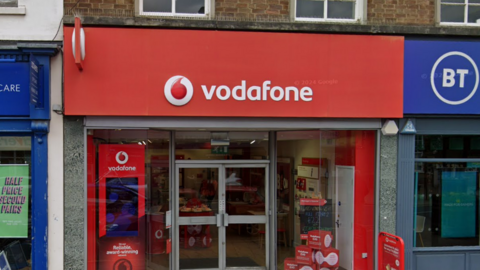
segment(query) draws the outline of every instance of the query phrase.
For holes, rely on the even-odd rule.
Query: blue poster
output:
[[[459,171],[443,171],[442,175],[441,226],[441,238],[458,238],[475,237],[477,212],[476,209],[477,177],[477,171],[471,171],[465,172]]]

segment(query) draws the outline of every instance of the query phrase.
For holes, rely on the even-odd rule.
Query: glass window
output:
[[[200,15],[202,16],[207,15],[206,8],[206,0],[137,0],[142,2],[143,9],[141,13],[143,13],[146,15],[158,14],[159,15]]]
[[[314,21],[335,20],[350,20],[352,21],[360,18],[360,14],[357,14],[356,7],[362,5],[361,0],[326,0],[328,1],[320,0],[296,0],[296,20],[310,20]]]
[[[415,141],[415,158],[447,158],[451,159],[456,158],[480,158],[480,136],[469,136],[447,135],[417,135]]]
[[[373,269],[373,256],[354,264],[354,258],[361,257],[361,252],[373,253],[374,226],[375,140],[375,131],[287,131],[277,133],[277,216],[277,256],[279,269],[294,269],[299,261],[313,265],[313,269],[319,265],[323,268],[353,270],[352,266],[359,269]]]
[[[31,137],[0,137],[0,261],[4,253],[11,269],[31,269],[31,251],[32,247],[31,238],[32,213],[31,176]]]
[[[415,182],[415,204],[414,225],[415,231],[414,246],[419,247],[473,246],[479,245],[479,191],[480,145],[480,136],[470,135],[417,135],[415,141],[415,152],[416,158],[414,178]],[[421,159],[431,159],[426,161]]]
[[[180,132],[175,132],[175,151],[176,159],[195,160],[218,160],[231,159],[238,160],[261,159],[268,159],[268,132],[233,132],[185,131]]]
[[[166,212],[171,209],[170,200],[169,173],[169,144],[170,132],[153,130],[113,129],[103,130],[89,130],[87,138],[87,180],[88,186],[87,239],[88,269],[169,269],[169,254],[167,254],[167,244],[171,236],[170,230],[166,227]]]
[[[471,246],[479,246],[479,174],[480,162],[415,162],[415,207],[416,211],[415,216],[415,229],[414,246],[419,247]]]
[[[440,21],[443,23],[449,23],[472,24],[480,24],[480,0],[441,0],[440,15]]]

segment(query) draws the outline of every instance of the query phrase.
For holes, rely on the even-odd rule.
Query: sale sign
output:
[[[28,237],[29,199],[29,166],[26,164],[21,164],[17,165],[0,165],[0,238],[24,238]]]
[[[399,237],[382,231],[379,235],[378,242],[379,243],[378,248],[379,252],[378,256],[379,264],[379,270],[404,270],[404,244],[403,239]]]

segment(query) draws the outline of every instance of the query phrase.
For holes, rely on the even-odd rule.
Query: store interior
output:
[[[88,130],[92,148],[98,157],[98,146],[102,144],[135,144],[145,146],[145,222],[139,226],[145,226],[145,269],[171,269],[169,240],[173,240],[172,246],[179,245],[178,261],[181,269],[219,268],[219,254],[225,254],[226,267],[265,267],[267,263],[267,248],[277,254],[277,269],[283,269],[292,258],[296,259],[298,247],[310,247],[315,258],[311,263],[334,269],[369,269],[373,265],[374,211],[375,131],[308,130],[276,132],[276,175],[267,179],[267,169],[242,167],[220,169],[214,166],[179,168],[171,173],[169,161],[170,132],[161,130],[100,130]],[[265,131],[178,131],[174,133],[175,149],[175,160],[196,161],[220,160],[245,161],[265,161],[272,160],[269,156],[269,133]],[[176,210],[179,217],[215,217],[222,206],[219,196],[220,185],[225,185],[225,210],[229,215],[254,216],[263,216],[268,208],[269,196],[276,196],[276,224],[271,224],[266,228],[265,223],[232,224],[225,228],[225,247],[218,243],[222,231],[216,226],[195,224],[178,226],[178,244],[165,217],[172,208],[171,201],[178,203]],[[331,239],[326,247],[313,247],[308,233],[319,231]],[[276,227],[276,245],[269,246],[267,232]],[[337,261],[327,266],[327,258],[335,256],[329,253],[335,253]],[[372,255],[366,258],[356,258],[359,252]],[[94,263],[102,259],[97,255],[89,260]],[[268,191],[272,184],[275,188],[275,195]],[[175,186],[171,186],[169,180],[173,177]],[[178,190],[178,198],[174,197],[174,190]],[[97,224],[92,234],[99,229]],[[99,239],[90,237],[90,241]]]

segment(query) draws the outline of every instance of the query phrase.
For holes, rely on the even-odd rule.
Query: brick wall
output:
[[[68,0],[64,0],[64,9],[65,15],[71,15],[76,14],[92,16],[102,16],[125,17],[133,17],[135,13],[134,10],[134,6],[135,0]],[[72,11],[72,8],[77,1],[79,2]]]
[[[216,7],[215,14],[217,18],[234,18],[235,20],[270,21],[289,21],[289,0],[216,0],[215,3]]]
[[[435,0],[368,0],[367,5],[367,12],[368,24],[399,25],[428,25],[433,26],[435,23]]]
[[[435,0],[367,0],[367,24],[392,25],[435,25]],[[286,22],[290,21],[290,0],[215,0],[215,19],[220,20],[253,21],[277,21]],[[72,15],[73,13],[88,16],[134,17],[134,0],[80,0],[76,7],[71,12],[71,9],[78,0],[64,0],[65,15]]]

